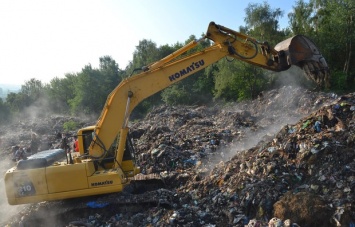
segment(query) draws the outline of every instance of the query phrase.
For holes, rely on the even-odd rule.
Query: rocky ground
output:
[[[131,129],[135,142],[137,159],[143,173],[158,173],[166,183],[165,188],[154,192],[164,202],[154,203],[124,204],[124,200],[131,195],[120,193],[94,197],[16,206],[7,206],[4,192],[1,200],[0,215],[4,226],[206,226],[355,226],[355,154],[354,150],[355,134],[355,94],[340,96],[290,87],[265,92],[255,101],[235,104],[206,106],[160,106],[151,111],[143,120],[132,122]],[[63,130],[62,125],[70,118],[61,116],[53,116],[43,119],[28,119],[1,129],[1,141],[0,150],[5,154],[2,163],[3,171],[15,164],[10,161],[11,146],[19,144],[28,145],[31,137],[31,130],[39,135],[44,145],[58,146],[59,140],[57,134]],[[83,126],[94,123],[71,118]],[[148,192],[144,196],[149,198],[154,196]]]

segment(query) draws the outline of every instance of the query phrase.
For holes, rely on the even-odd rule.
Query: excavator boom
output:
[[[326,62],[313,42],[303,36],[296,36],[279,43],[274,49],[266,42],[261,43],[253,38],[217,24],[211,21],[205,36],[201,39],[192,41],[180,49],[162,59],[143,68],[143,72],[127,78],[120,83],[109,95],[96,125],[80,129],[77,133],[80,156],[65,162],[66,152],[60,149],[44,151],[19,162],[16,166],[8,170],[4,177],[8,202],[13,205],[51,200],[55,200],[102,194],[122,191],[140,171],[134,160],[134,150],[129,134],[128,122],[131,113],[136,106],[146,98],[190,76],[225,57],[239,60],[276,72],[287,70],[293,65],[303,68],[307,75],[320,86],[329,86],[329,71]],[[186,56],[186,52],[197,46],[199,42],[209,38],[214,44],[199,51]]]

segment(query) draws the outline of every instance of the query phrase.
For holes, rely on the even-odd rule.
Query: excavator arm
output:
[[[296,36],[284,41],[276,46],[277,49],[271,48],[266,41],[262,43],[248,36],[211,22],[208,27],[205,37],[191,42],[185,46],[166,57],[144,68],[144,72],[126,79],[119,84],[109,95],[101,115],[97,123],[95,130],[95,136],[90,148],[90,155],[96,157],[101,157],[103,153],[113,142],[118,134],[121,136],[120,140],[125,142],[128,129],[128,122],[129,116],[133,109],[144,99],[162,90],[171,85],[184,79],[225,57],[230,58],[234,58],[269,70],[278,72],[289,69],[292,64],[303,68],[308,77],[312,79],[320,86],[328,85],[329,81],[329,76],[328,67],[323,57],[313,43],[307,38],[303,36]],[[186,56],[181,56],[185,53],[198,45],[198,43],[205,39],[209,39],[213,41],[212,45],[196,53]],[[118,151],[116,155],[116,163],[121,163],[125,145],[123,142],[118,147]]]
[[[4,178],[8,203],[13,205],[43,201],[56,200],[117,192],[121,191],[132,182],[131,178],[139,173],[139,169],[134,163],[129,151],[133,149],[128,136],[128,123],[131,112],[144,99],[188,77],[225,57],[240,60],[275,72],[287,70],[292,64],[303,68],[306,74],[320,86],[327,86],[329,82],[329,72],[326,62],[314,44],[307,38],[303,36],[296,36],[284,41],[272,48],[265,42],[261,43],[250,37],[211,22],[205,36],[199,40],[192,41],[185,46],[164,58],[143,68],[143,72],[123,80],[109,95],[96,125],[87,127],[79,130],[78,135],[80,156],[68,159],[66,152],[62,149],[58,149],[43,151],[31,156],[26,160],[19,161],[16,166],[7,171]],[[201,41],[206,39],[213,41],[212,45],[200,51],[186,56],[186,52],[197,46]],[[61,161],[65,157],[67,161]]]
[[[287,39],[279,43],[272,49],[267,42],[259,42],[253,38],[217,24],[210,22],[207,33],[207,37],[216,43],[222,43],[228,47],[229,53],[236,59],[270,70],[279,72],[287,70],[293,65],[297,66],[303,69],[308,79],[313,81],[321,88],[330,88],[330,75],[328,66],[324,58],[314,43],[308,38],[302,35],[297,35]]]

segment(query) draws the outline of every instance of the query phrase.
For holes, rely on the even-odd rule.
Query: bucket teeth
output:
[[[322,62],[311,61],[307,61],[300,64],[301,69],[302,68],[305,73],[307,78],[317,83],[317,85],[321,88],[329,88],[330,86],[330,74],[329,69],[328,67],[323,65]]]

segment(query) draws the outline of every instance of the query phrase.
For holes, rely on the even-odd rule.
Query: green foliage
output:
[[[101,81],[99,71],[96,69],[92,69],[91,65],[87,65],[77,76],[77,82],[75,88],[75,97],[69,101],[70,106],[73,113],[79,113],[81,112],[85,114],[93,114],[98,112],[98,110],[101,110],[103,106],[105,97],[103,97],[100,84]]]
[[[6,98],[6,102],[8,105],[12,113],[17,113],[24,109],[25,106],[26,108],[28,101],[28,97],[21,93],[16,93],[12,92],[8,94]]]
[[[331,82],[332,90],[336,91],[337,92],[341,93],[348,90],[348,86],[346,84],[347,79],[347,75],[344,72],[340,71],[333,71],[332,73]]]
[[[214,74],[215,78],[215,87],[214,96],[215,98],[219,98],[227,101],[236,100],[237,100],[238,86],[236,86],[238,79],[238,75],[236,72],[240,71],[239,70],[238,64],[232,63],[224,59],[223,59],[216,64],[218,68],[215,69],[212,73]]]
[[[296,3],[296,6],[293,7],[293,11],[288,14],[289,21],[290,27],[294,34],[306,34],[310,35],[314,32],[315,22],[314,17],[313,4],[311,3],[306,3],[302,0],[298,0]]]
[[[162,99],[165,103],[169,105],[186,104],[192,104],[193,100],[191,100],[191,97],[188,91],[183,87],[179,87],[179,86],[175,84],[171,86],[163,91],[161,95],[162,95]]]
[[[6,105],[8,104],[4,103],[2,99],[0,97],[0,124],[5,124],[9,121],[11,117],[10,112],[10,108]]]
[[[43,94],[44,88],[44,87],[41,81],[36,79],[32,78],[23,85],[22,85],[21,89],[21,93],[27,96],[30,102],[32,103],[39,98]]]
[[[314,40],[320,50],[327,61],[332,72],[335,72],[332,82],[336,85],[335,89],[349,89],[354,86],[355,64],[355,60],[354,56],[355,48],[353,44],[355,40],[355,25],[354,21],[355,9],[355,2],[352,0],[329,0],[325,1],[315,0],[310,0],[309,4],[302,1],[296,2],[296,6],[294,8],[294,12],[289,15],[291,22],[291,28],[294,33],[303,32]],[[341,71],[345,73],[347,78],[346,81],[342,81],[343,76],[339,76],[338,72]],[[339,83],[344,83],[341,87]],[[333,81],[335,80],[339,79],[339,81]]]
[[[155,43],[150,40],[143,39],[145,40],[139,41],[139,46],[136,46],[136,49],[133,54],[133,61],[129,63],[126,70],[130,75],[136,72],[137,71],[134,70],[138,70],[137,72],[141,72],[142,68],[160,59],[159,52],[157,47]],[[170,51],[165,48],[162,49],[166,52]]]
[[[72,120],[68,121],[63,123],[63,128],[65,132],[73,131],[78,129],[79,124],[76,122]]]
[[[214,71],[215,79],[215,90],[214,94],[215,98],[218,98],[227,101],[232,101],[249,99],[254,98],[260,93],[268,81],[264,76],[264,71],[261,69],[239,61],[234,61],[222,60],[217,63],[218,69]]]
[[[94,69],[89,65],[85,66],[82,71],[76,74],[66,74],[64,78],[53,78],[45,88],[46,95],[50,100],[48,103],[50,109],[58,113],[66,113],[71,112],[74,114],[82,113],[91,114],[98,114],[101,110],[109,93],[117,86],[124,76],[124,71],[120,70],[117,63],[109,56],[100,57],[100,64],[99,69]]]
[[[15,113],[19,113],[22,111],[27,107],[31,106],[32,105],[36,102],[38,103],[45,95],[45,87],[42,83],[42,82],[33,78],[25,83],[21,88],[20,92],[16,93],[9,93],[6,99],[7,106],[9,107],[12,113],[17,114]]]
[[[246,15],[244,19],[247,25],[243,27],[243,32],[248,34],[259,40],[264,41],[268,41],[272,47],[285,38],[285,32],[280,30],[279,25],[279,18],[283,16],[283,11],[279,8],[271,9],[269,4],[265,1],[263,4],[253,3],[249,3],[247,8],[245,9]]]
[[[71,111],[70,110],[69,100],[72,100],[75,96],[74,92],[77,79],[75,74],[67,74],[66,73],[65,78],[58,78],[56,77],[50,81],[49,88],[48,86],[47,92],[48,96],[51,100],[50,105],[51,109],[55,112],[64,113]]]
[[[245,25],[240,27],[240,31],[260,41],[268,41],[271,47],[292,35],[301,34],[308,36],[313,40],[327,61],[332,74],[331,81],[333,90],[338,92],[351,91],[355,88],[355,60],[354,56],[355,26],[354,20],[355,10],[354,0],[297,0],[292,11],[288,15],[289,27],[280,31],[279,20],[284,14],[279,8],[272,9],[266,1],[261,4],[250,3],[245,10]],[[0,100],[0,122],[5,122],[13,116],[22,113],[28,106],[35,105],[48,108],[44,112],[51,110],[60,113],[72,113],[76,115],[80,113],[98,115],[101,111],[108,96],[122,80],[130,75],[142,72],[142,67],[147,66],[169,55],[191,41],[197,38],[192,34],[185,42],[159,46],[153,41],[144,39],[140,41],[133,54],[132,60],[124,70],[120,69],[117,63],[109,56],[99,57],[100,65],[97,69],[88,64],[78,73],[66,74],[64,78],[54,78],[45,86],[41,81],[34,79],[25,82],[19,93],[11,93],[6,97],[6,101]],[[255,66],[236,60],[230,62],[225,58],[214,64],[209,66],[205,69],[144,100],[134,109],[133,116],[141,117],[153,107],[164,102],[169,105],[190,104],[205,104],[214,99],[221,99],[227,101],[235,101],[255,98],[261,91],[278,86],[283,82],[287,84],[293,83],[289,77],[280,82],[278,74],[267,71]],[[184,53],[182,57],[211,46],[209,39],[201,42],[194,48]],[[308,86],[298,77],[296,84],[302,86]],[[68,130],[72,127],[68,124]]]
[[[85,66],[80,73],[77,74],[75,80],[71,81],[76,83],[73,89],[74,92],[72,98],[68,100],[72,113],[96,114],[100,113],[103,107],[108,96],[112,91],[119,83],[122,79],[124,74],[118,67],[117,63],[110,57],[106,56],[107,57],[100,58],[100,69],[94,69],[89,65]]]
[[[327,57],[328,62],[330,61],[333,67],[333,70],[342,70],[347,57],[346,47],[348,40],[354,40],[354,34],[348,34],[348,29],[351,29],[346,23],[347,17],[351,16],[347,10],[339,5],[334,1],[329,1],[328,3],[323,5],[322,10],[318,14],[317,20],[318,24],[317,30],[317,34],[314,38],[319,42],[317,43],[323,44],[323,50]],[[352,29],[354,33],[354,26],[352,26]]]

